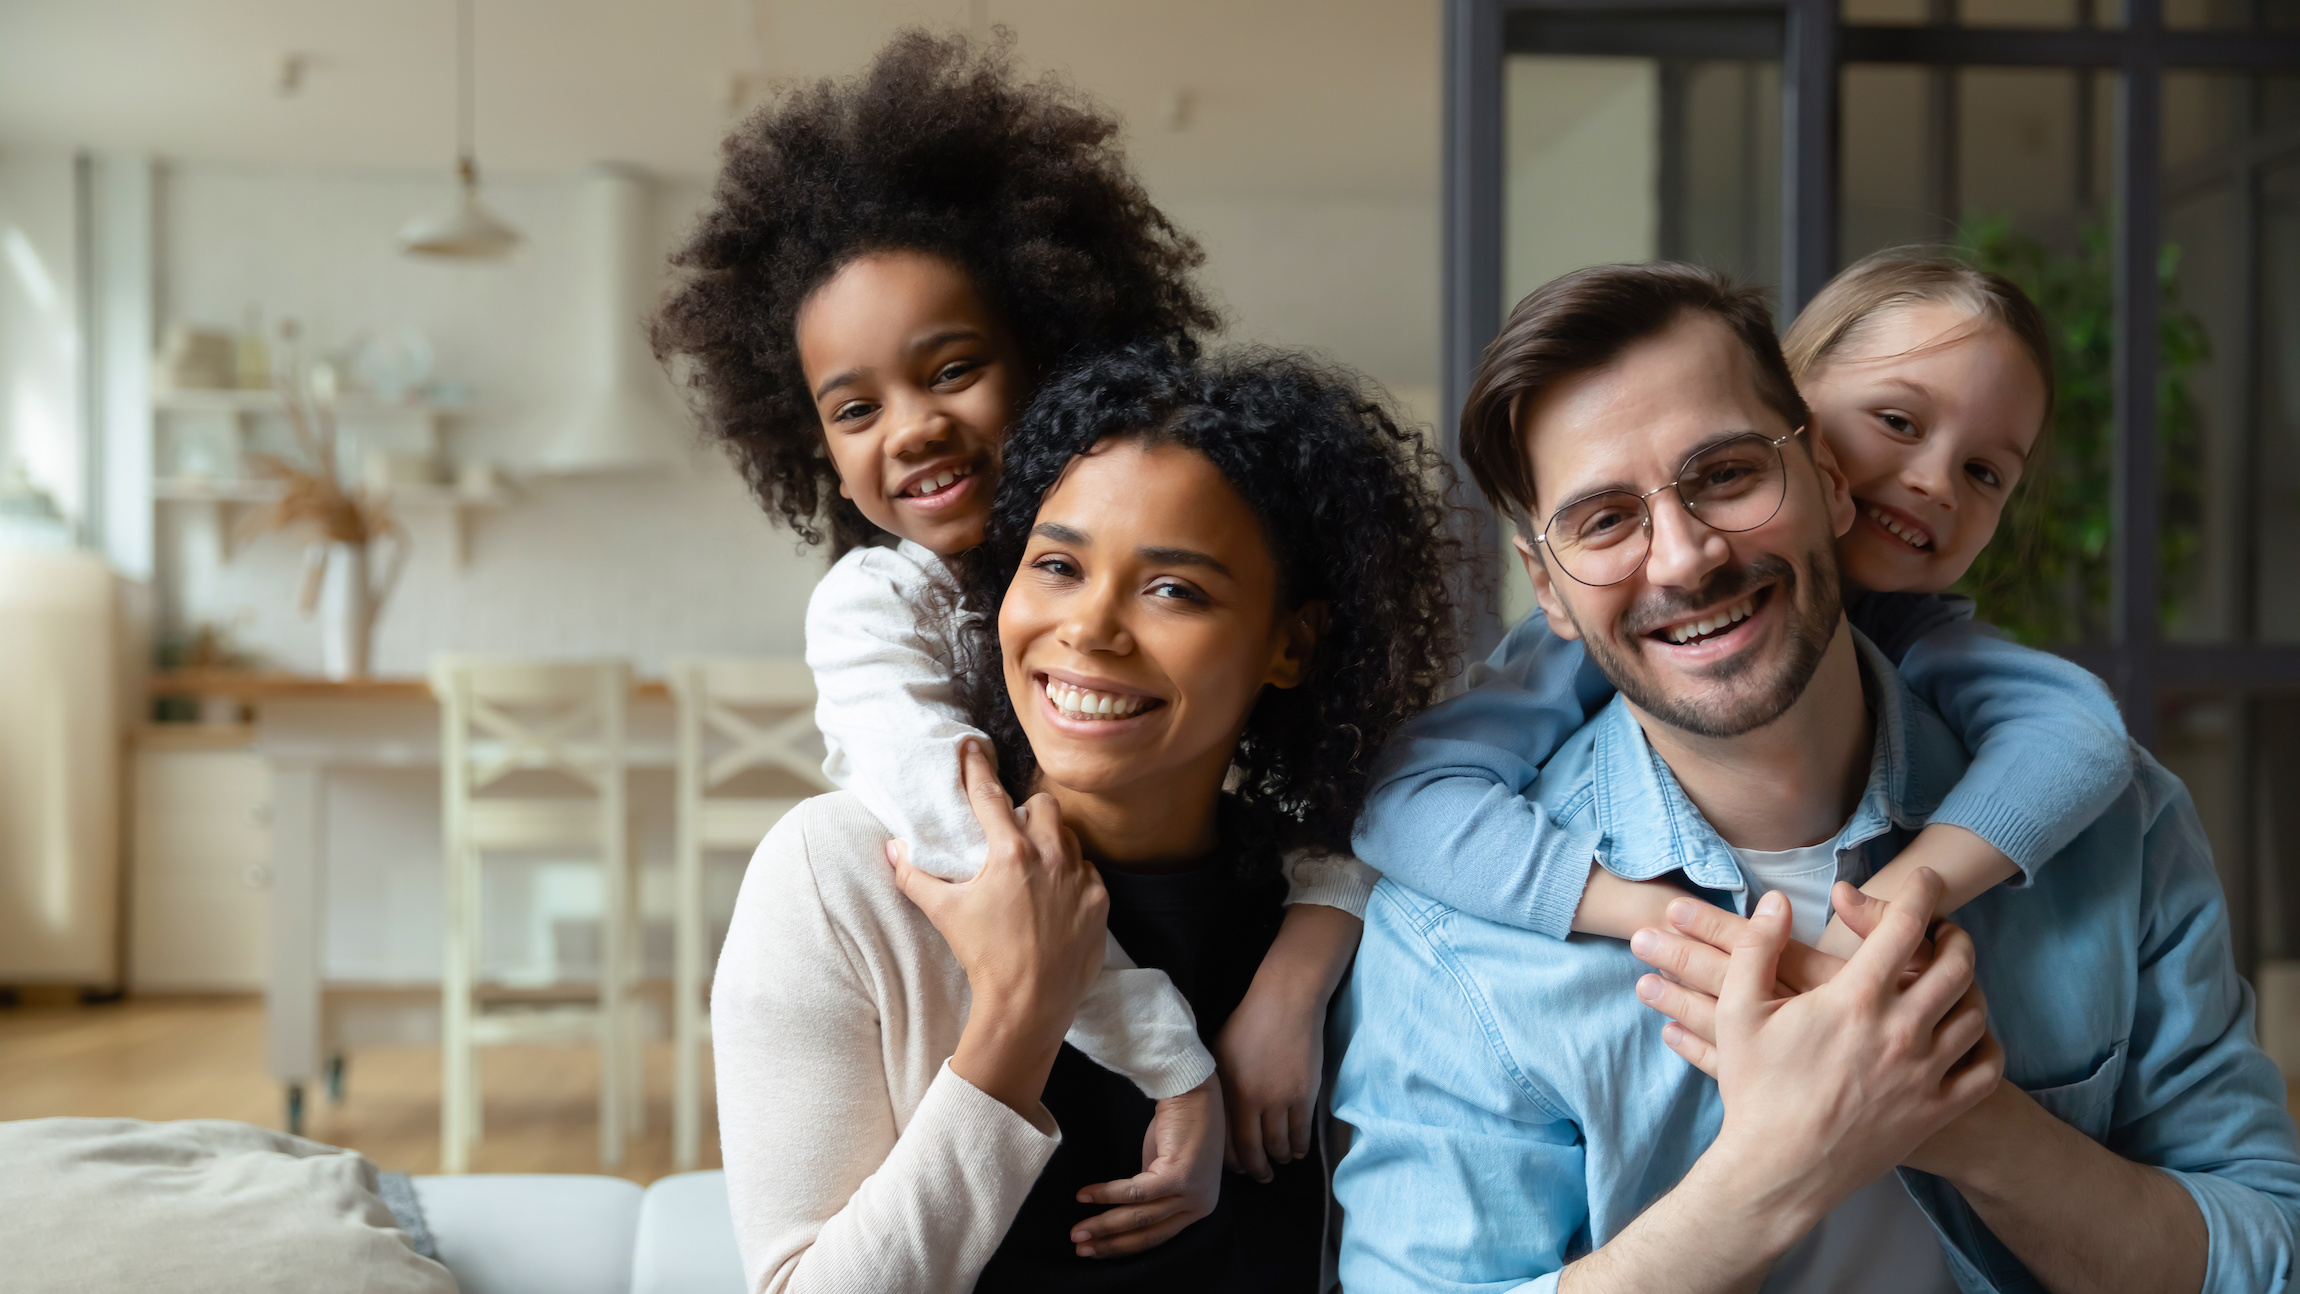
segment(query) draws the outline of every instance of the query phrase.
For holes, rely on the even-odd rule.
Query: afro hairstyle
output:
[[[1295,354],[1256,348],[1193,361],[1164,348],[1132,347],[1084,360],[1048,379],[1012,429],[983,544],[966,556],[963,603],[986,612],[960,622],[961,683],[971,714],[999,751],[1002,777],[1018,800],[1032,792],[1038,767],[1006,686],[995,615],[1022,560],[1043,499],[1077,458],[1110,443],[1180,446],[1208,459],[1258,518],[1277,566],[1281,607],[1326,603],[1324,623],[1307,669],[1295,688],[1264,688],[1244,727],[1228,781],[1233,800],[1260,840],[1346,851],[1375,754],[1406,720],[1440,700],[1458,649],[1454,569],[1463,562],[1461,512],[1448,501],[1453,474],[1419,431],[1401,425],[1355,373]]]
[[[725,445],[759,501],[809,545],[830,541],[834,554],[880,540],[880,531],[843,497],[802,372],[795,325],[803,302],[842,266],[869,252],[910,251],[942,256],[960,267],[1015,338],[1028,380],[1055,370],[1066,353],[1146,340],[1194,355],[1196,335],[1216,328],[1219,317],[1190,281],[1204,253],[1153,205],[1116,146],[1119,122],[1057,79],[1021,82],[1010,65],[1011,36],[1002,29],[986,48],[912,29],[897,35],[859,77],[801,88],[752,116],[725,141],[723,165],[710,204],[671,263],[679,273],[650,328],[654,353],[683,383],[707,437]]]

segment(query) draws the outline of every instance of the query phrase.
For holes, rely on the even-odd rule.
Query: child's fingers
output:
[[[1122,1209],[1090,1219],[1072,1232],[1076,1251],[1082,1257],[1098,1258],[1113,1257],[1141,1252],[1166,1242],[1200,1216],[1177,1196],[1135,1209]],[[1077,1238],[1080,1232],[1106,1219],[1117,1218],[1128,1221],[1137,1216],[1149,1217],[1155,1212],[1155,1218],[1145,1224],[1128,1226],[1106,1232],[1098,1231],[1090,1238],[1082,1241]],[[1157,1212],[1161,1205],[1173,1205],[1172,1212]]]
[[[1717,1077],[1716,1050],[1712,1043],[1695,1035],[1680,1025],[1673,1022],[1664,1026],[1662,1037],[1665,1044],[1676,1054],[1713,1079]]]
[[[1248,1107],[1235,1112],[1231,1141],[1234,1150],[1237,1170],[1261,1183],[1271,1180],[1271,1169],[1267,1153],[1266,1139],[1263,1134],[1261,1111]]]
[[[1832,889],[1832,902],[1836,915],[1852,933],[1864,940],[1874,931],[1885,912],[1885,903],[1872,898],[1847,882],[1838,880]]]
[[[1186,1184],[1180,1174],[1174,1172],[1164,1163],[1131,1177],[1098,1183],[1083,1188],[1076,1194],[1080,1203],[1121,1205],[1145,1203],[1180,1193]]]
[[[1269,1162],[1274,1165],[1289,1163],[1298,1156],[1293,1148],[1291,1131],[1292,1113],[1290,1107],[1276,1106],[1265,1110],[1262,1125],[1263,1148]]]
[[[1290,1137],[1290,1148],[1294,1160],[1304,1159],[1309,1155],[1314,1133],[1314,1110],[1308,1105],[1289,1107]]]
[[[1894,899],[1886,904],[1884,913],[1864,941],[1863,947],[1848,963],[1848,969],[1879,992],[1895,984],[1901,972],[1927,937],[1945,885],[1931,868],[1918,867]]]

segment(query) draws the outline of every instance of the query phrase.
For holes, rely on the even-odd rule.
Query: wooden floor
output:
[[[259,998],[162,998],[97,1005],[23,1005],[0,1010],[0,1120],[61,1116],[128,1117],[151,1120],[219,1118],[283,1127],[282,1089],[264,1073],[263,1009]],[[505,1046],[483,1050],[484,1138],[472,1157],[472,1171],[600,1173],[596,1053],[584,1048]],[[356,1049],[348,1056],[344,1100],[334,1105],[314,1091],[303,1135],[360,1151],[382,1169],[417,1174],[438,1171],[440,1058],[435,1046],[376,1046]],[[669,1128],[672,1056],[666,1041],[652,1045],[646,1058],[646,1129],[629,1144],[619,1175],[643,1184],[672,1172]],[[706,1063],[701,1167],[719,1167],[713,1100]]]
[[[61,1116],[124,1117],[152,1120],[219,1118],[282,1127],[282,1092],[264,1071],[261,999],[167,997],[95,1005],[26,1005],[0,1009],[0,1120]],[[598,1161],[596,1059],[588,1048],[498,1047],[482,1052],[485,1137],[473,1156],[473,1172],[604,1173]],[[438,1171],[440,1055],[432,1046],[373,1046],[350,1052],[344,1101],[332,1105],[315,1092],[304,1135],[358,1151],[386,1170],[420,1174]],[[656,1043],[648,1052],[646,1131],[630,1143],[619,1175],[643,1184],[672,1172],[669,1131],[671,1059],[669,1043]],[[705,1066],[701,1168],[720,1167],[710,1072]],[[2300,1114],[2300,1083],[2287,1089],[2294,1111]]]

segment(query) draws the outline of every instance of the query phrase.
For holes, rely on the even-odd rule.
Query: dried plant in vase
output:
[[[321,608],[324,674],[337,680],[368,675],[373,629],[380,610],[398,580],[407,555],[408,538],[382,495],[346,489],[339,479],[332,371],[320,370],[306,391],[287,378],[279,384],[283,407],[303,461],[266,453],[248,455],[250,473],[280,486],[280,499],[244,519],[238,529],[242,538],[273,532],[303,535],[308,541],[298,608],[306,617]],[[369,565],[370,546],[388,538],[391,556],[379,581]]]

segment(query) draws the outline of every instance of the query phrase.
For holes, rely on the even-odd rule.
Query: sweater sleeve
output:
[[[966,739],[988,740],[969,720],[958,691],[950,635],[939,623],[961,614],[955,586],[932,553],[912,543],[897,549],[871,548],[851,551],[827,573],[808,602],[807,660],[817,686],[816,720],[826,746],[825,775],[860,801],[894,838],[905,841],[915,866],[946,879],[968,879],[981,869],[988,845],[960,780],[960,747]],[[1213,1074],[1216,1063],[1200,1038],[1190,1007],[1163,971],[1138,967],[1112,939],[1107,946],[1103,969],[1083,1000],[1066,1040],[1098,1064],[1129,1079],[1155,1100],[1188,1092]]]
[[[881,1017],[901,1011],[900,1003],[881,1003],[825,907],[807,851],[802,811],[788,814],[762,844],[747,874],[713,987],[712,1022],[723,1149],[730,1203],[748,1289],[754,1294],[952,1290],[969,1288],[1000,1242],[1060,1139],[942,1067],[906,1125],[896,1126],[888,1085]]]
[[[1538,611],[1512,631],[1486,664],[1472,670],[1472,689],[1408,722],[1381,756],[1353,840],[1358,855],[1392,879],[1472,915],[1559,938],[1567,936],[1600,844],[1598,832],[1570,830],[1525,794],[1545,760],[1612,695],[1611,685],[1587,658],[1579,643],[1559,639]]]
[[[1381,878],[1380,872],[1353,856],[1315,849],[1303,849],[1291,852],[1284,858],[1283,869],[1288,883],[1287,906],[1306,903],[1336,908],[1362,920],[1370,893]]]
[[[1932,704],[1963,741],[1972,758],[1966,773],[1931,817],[1931,822],[1958,825],[1978,834],[2016,863],[2026,880],[2066,846],[2116,800],[2134,776],[2129,741],[2114,700],[2097,676],[2065,659],[2013,643],[1987,624],[1952,618],[1929,629],[1909,646],[1899,665],[1912,690]]]
[[[980,871],[987,840],[967,803],[960,778],[959,748],[968,737],[987,741],[970,721],[958,693],[949,636],[931,626],[958,612],[957,589],[928,550],[907,544],[903,549],[865,548],[849,552],[821,579],[809,600],[806,618],[806,657],[817,687],[816,722],[826,747],[825,776],[851,793],[909,850],[913,864],[944,879],[963,880]]]

